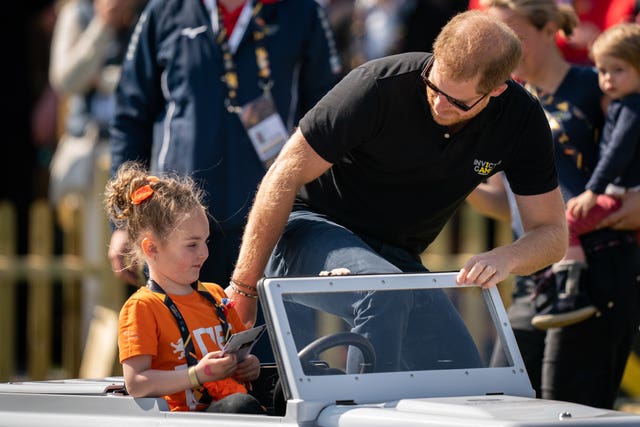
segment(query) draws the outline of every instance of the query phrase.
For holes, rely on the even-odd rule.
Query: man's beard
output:
[[[433,99],[429,97],[428,102],[430,111],[434,121],[441,126],[453,126],[465,123],[480,113],[483,110],[477,106],[467,112],[463,112],[451,107],[445,110],[443,115],[439,115],[437,114],[433,105],[434,103]]]

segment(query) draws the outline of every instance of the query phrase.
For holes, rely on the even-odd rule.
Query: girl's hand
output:
[[[234,374],[234,378],[240,382],[251,381],[257,379],[260,373],[260,363],[258,357],[250,353],[245,359],[238,363]]]
[[[210,352],[203,357],[196,366],[196,374],[201,384],[208,382],[224,379],[230,377],[236,370],[238,365],[234,354],[224,354],[220,351],[215,352]]]

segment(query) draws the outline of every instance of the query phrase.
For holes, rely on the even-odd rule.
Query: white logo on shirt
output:
[[[203,25],[195,28],[189,27],[185,28],[181,31],[181,35],[187,36],[188,38],[193,39],[198,35],[207,31],[207,26]]]
[[[175,343],[170,343],[174,350],[173,351],[174,354],[178,353],[179,354],[178,359],[182,359],[185,358],[185,353],[184,344],[182,338],[181,338],[174,344]]]

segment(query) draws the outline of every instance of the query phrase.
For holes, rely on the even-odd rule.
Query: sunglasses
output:
[[[438,94],[444,96],[447,101],[454,106],[464,112],[471,110],[473,108],[488,95],[488,93],[484,94],[476,101],[473,104],[469,105],[447,94],[438,88],[436,85],[429,81],[428,76],[431,70],[432,66],[434,62],[434,55],[429,60],[427,64],[421,74],[421,77],[426,86]]]

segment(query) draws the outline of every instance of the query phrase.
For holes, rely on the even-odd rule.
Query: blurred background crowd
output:
[[[0,201],[8,201],[15,207],[17,214],[17,255],[28,253],[28,210],[35,200],[47,200],[55,210],[63,194],[52,187],[51,174],[52,160],[64,136],[83,124],[78,122],[89,109],[97,125],[97,156],[108,156],[108,129],[113,107],[112,95],[119,76],[119,65],[138,17],[145,5],[145,0],[29,0],[6,3],[0,28],[6,46],[0,80],[5,85],[0,121],[8,157],[0,172]],[[478,0],[318,0],[325,9],[334,37],[343,75],[358,65],[370,59],[407,51],[430,51],[432,43],[442,26],[455,14],[466,9],[480,7]],[[572,4],[581,22],[570,39],[557,39],[567,61],[578,64],[589,64],[588,48],[592,40],[604,29],[617,23],[638,21],[640,4],[637,0],[557,0]],[[99,194],[85,198],[95,209],[99,209]],[[24,304],[24,294],[18,292],[17,306]],[[25,342],[18,342],[18,352],[24,353]],[[87,222],[87,227],[96,227],[95,223]]]
[[[49,79],[52,56],[51,44],[56,24],[66,3],[84,3],[86,0],[30,0],[25,2],[11,2],[6,5],[0,28],[6,48],[1,69],[4,92],[1,119],[4,138],[13,168],[4,167],[1,172],[0,199],[12,200],[22,213],[33,199],[48,197],[49,165],[59,139],[63,132],[68,98],[84,87],[68,83],[78,78],[77,74],[66,82],[62,81],[60,70]],[[443,24],[454,14],[467,8],[478,7],[479,0],[322,0],[334,32],[344,72],[369,59],[403,51],[428,51],[435,36]],[[586,52],[590,41],[602,30],[618,22],[636,20],[638,6],[636,0],[558,0],[572,3],[582,22],[570,40],[558,40],[570,62],[585,63],[589,61]],[[63,55],[73,53],[66,51],[57,54],[64,56],[57,61],[66,64],[74,59]],[[26,225],[21,221],[19,236],[26,236]],[[61,32],[81,31],[73,28],[61,28]],[[20,251],[24,253],[25,238],[21,238]],[[141,5],[130,2],[132,8],[139,9]],[[92,42],[99,43],[99,36],[94,35]],[[68,19],[60,24],[72,25]]]

